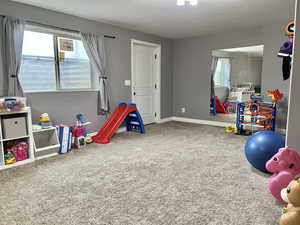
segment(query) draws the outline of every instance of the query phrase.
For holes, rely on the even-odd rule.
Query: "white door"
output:
[[[157,117],[158,117],[157,102],[158,87],[159,83],[157,79],[158,77],[158,71],[160,68],[158,61],[159,56],[157,53],[157,48],[153,46],[149,46],[137,43],[133,43],[132,48],[132,100],[137,106],[140,112],[145,124],[149,124],[155,122]]]

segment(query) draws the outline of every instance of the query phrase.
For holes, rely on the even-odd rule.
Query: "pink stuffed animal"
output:
[[[266,164],[266,168],[269,172],[273,173],[269,181],[269,189],[273,196],[278,200],[283,203],[284,203],[283,199],[281,197],[281,190],[287,187],[289,184],[294,178],[294,177],[300,173],[300,157],[297,152],[293,149],[288,147],[284,147],[286,148],[281,148],[277,154],[273,156],[273,158],[269,160]]]

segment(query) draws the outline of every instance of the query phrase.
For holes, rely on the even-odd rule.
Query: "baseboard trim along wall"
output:
[[[174,121],[173,118],[175,117],[167,117],[169,118],[164,118],[159,120],[157,123],[161,124],[162,123],[171,122],[169,121]]]
[[[164,123],[172,121],[182,122],[189,123],[199,124],[206,125],[222,127],[227,127],[231,125],[235,125],[235,123],[231,123],[215,121],[206,120],[194,119],[182,117],[169,117],[167,118],[162,119],[157,123]],[[284,135],[286,134],[286,129],[278,128],[277,127],[276,131]]]
[[[199,124],[206,125],[222,127],[226,127],[230,125],[232,125],[232,123],[221,122],[215,121],[206,120],[194,119],[182,117],[169,117],[167,118],[162,119],[157,123],[164,123],[172,121],[182,122],[189,123]]]

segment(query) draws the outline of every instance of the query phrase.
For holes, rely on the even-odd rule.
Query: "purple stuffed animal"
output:
[[[269,181],[269,189],[273,196],[278,200],[283,203],[284,203],[283,199],[281,197],[281,190],[287,187],[292,180],[293,180],[296,175],[300,174],[300,157],[297,152],[293,149],[288,147],[284,147],[286,148],[281,148],[277,154],[273,156],[273,158],[269,160],[266,164],[266,168],[269,172],[273,173]]]

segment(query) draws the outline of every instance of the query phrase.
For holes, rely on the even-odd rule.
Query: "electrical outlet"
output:
[[[131,80],[125,80],[124,83],[125,86],[131,86]]]
[[[182,107],[181,110],[182,113],[185,113],[186,112],[186,108],[184,107]]]

